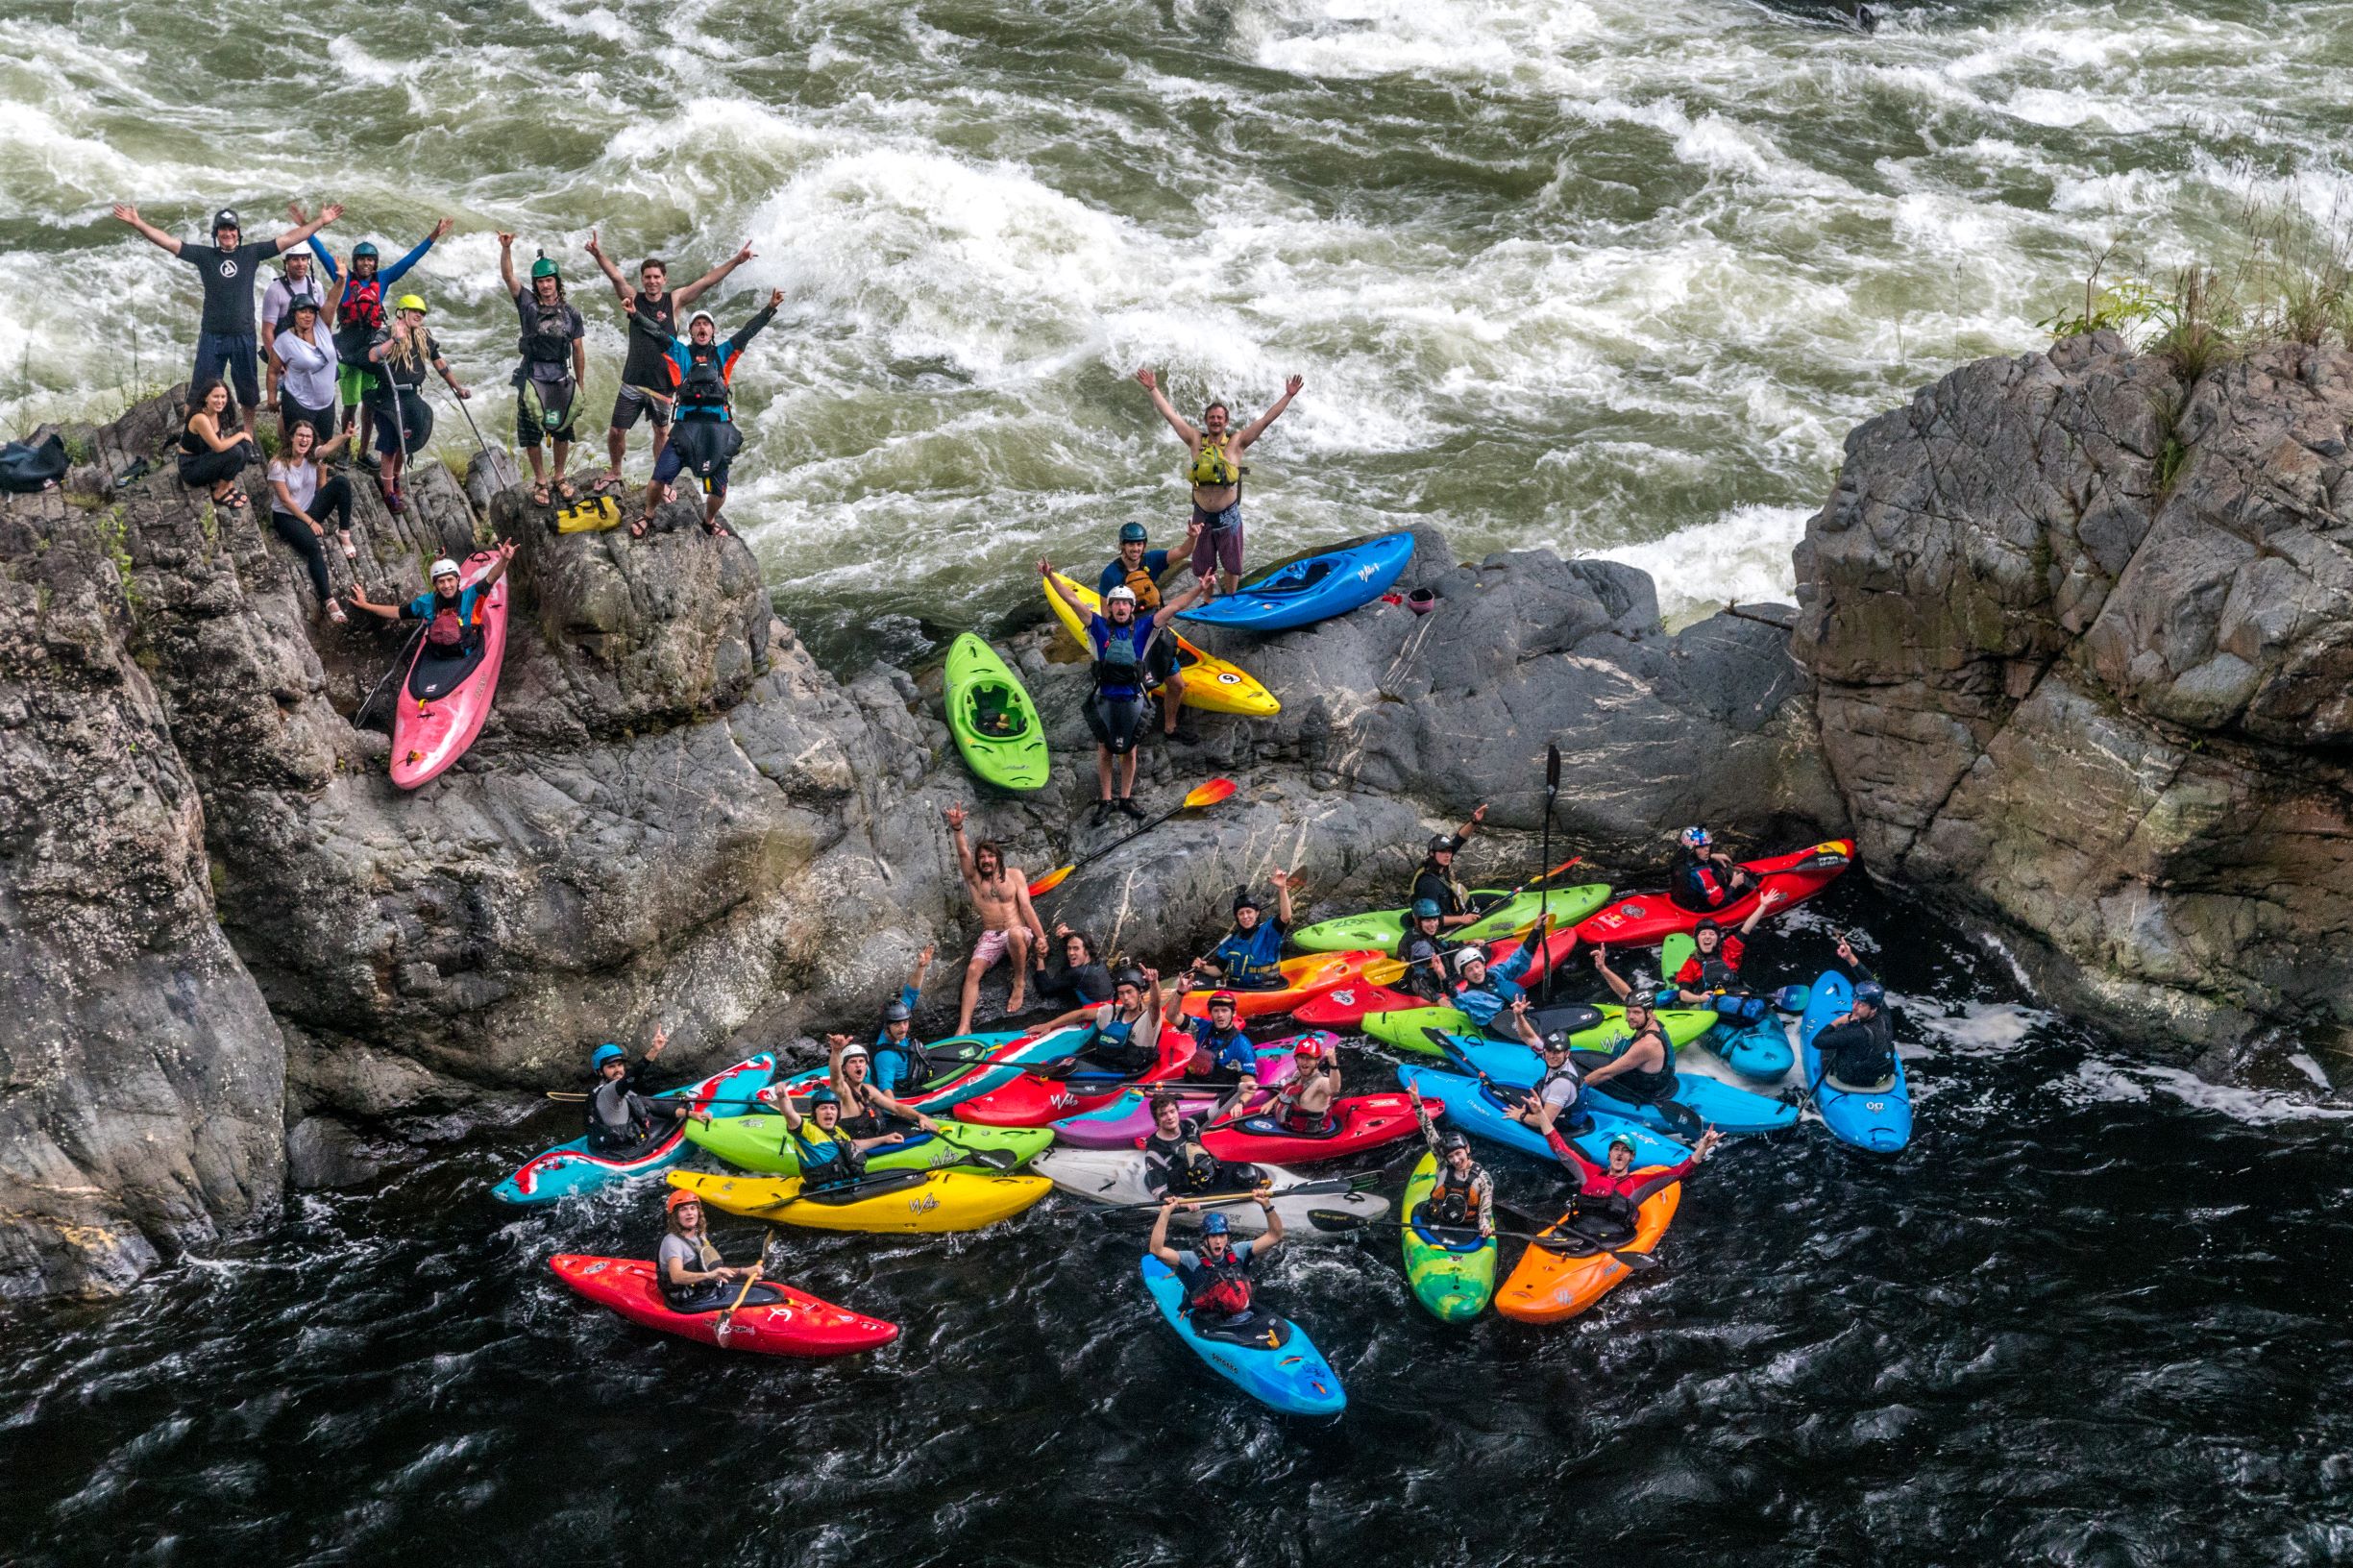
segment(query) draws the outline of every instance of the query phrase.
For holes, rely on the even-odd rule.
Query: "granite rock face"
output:
[[[1802,613],[1794,649],[1817,679],[1823,747],[1877,873],[1929,887],[2040,938],[2049,979],[2130,1031],[2221,1047],[2267,1024],[2342,1042],[2353,1017],[2353,355],[2293,346],[2261,350],[2185,385],[2169,364],[2099,333],[2039,354],[1966,366],[1850,436],[1844,472],[1797,552]]]

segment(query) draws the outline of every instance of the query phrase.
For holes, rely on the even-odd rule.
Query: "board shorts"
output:
[[[1210,513],[1195,505],[1192,509],[1191,520],[1202,525],[1203,531],[1189,559],[1196,578],[1207,578],[1220,569],[1238,577],[1242,569],[1244,537],[1239,499],[1217,513]]]
[[[190,386],[217,378],[229,385],[236,405],[248,410],[260,406],[257,341],[253,333],[234,334],[199,332]]]
[[[973,956],[985,968],[992,967],[1006,955],[1008,944],[1008,933],[1001,929],[993,929],[983,933],[976,943]]]
[[[623,384],[616,397],[610,420],[610,429],[625,431],[632,429],[642,415],[648,417],[657,430],[668,429],[673,416],[667,405],[628,384]]]
[[[374,378],[372,371],[366,367],[343,363],[338,365],[337,387],[340,400],[348,418],[360,406]]]

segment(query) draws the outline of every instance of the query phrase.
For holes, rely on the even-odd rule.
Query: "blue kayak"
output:
[[[1792,1106],[1701,1074],[1678,1072],[1674,1099],[1704,1123],[1727,1135],[1778,1131],[1795,1125],[1799,1112]],[[1517,1087],[1532,1085],[1542,1075],[1542,1060],[1526,1045],[1458,1035],[1448,1037],[1461,1055],[1497,1083]],[[1585,1086],[1577,1104],[1595,1113],[1605,1113],[1663,1131],[1679,1131],[1658,1109],[1609,1095],[1607,1089]],[[1686,1129],[1696,1137],[1699,1127]]]
[[[1180,619],[1262,632],[1295,628],[1351,611],[1380,597],[1394,583],[1413,555],[1414,537],[1402,531],[1291,562],[1204,604],[1180,612]]]
[[[681,1163],[695,1147],[685,1137],[682,1119],[663,1138],[647,1149],[622,1160],[590,1151],[585,1137],[554,1147],[532,1158],[494,1188],[494,1196],[507,1204],[529,1205],[551,1203],[633,1178],[656,1174]],[[751,1097],[772,1080],[774,1057],[763,1052],[701,1081],[651,1096],[657,1099],[685,1099],[717,1117],[742,1116],[757,1109]]]
[[[1905,1147],[1912,1134],[1912,1114],[1906,1074],[1900,1055],[1895,1061],[1891,1078],[1876,1086],[1849,1086],[1825,1076],[1820,1053],[1814,1048],[1815,1036],[1852,1005],[1852,988],[1845,975],[1830,970],[1814,983],[1800,1027],[1801,1062],[1804,1079],[1826,1128],[1841,1141],[1874,1153],[1894,1153]]]
[[[1444,1104],[1446,1119],[1465,1133],[1549,1161],[1557,1159],[1544,1139],[1532,1128],[1507,1115],[1504,1102],[1474,1078],[1423,1066],[1401,1065],[1396,1070],[1404,1088]],[[1591,1107],[1581,1099],[1574,1110],[1585,1114],[1592,1125],[1584,1131],[1566,1135],[1579,1150],[1597,1163],[1605,1163],[1610,1139],[1621,1133],[1634,1140],[1636,1164],[1674,1164],[1689,1155],[1689,1150],[1632,1120]]]
[[[1280,1339],[1280,1344],[1248,1344],[1203,1336],[1193,1332],[1177,1274],[1148,1253],[1140,1262],[1143,1280],[1161,1312],[1189,1348],[1223,1377],[1262,1403],[1282,1412],[1306,1415],[1337,1415],[1347,1403],[1338,1378],[1300,1327],[1269,1313],[1261,1318],[1267,1337]]]
[[[1729,1018],[1705,1036],[1703,1042],[1735,1071],[1746,1077],[1775,1083],[1788,1074],[1796,1060],[1785,1028],[1777,1017],[1769,1017],[1747,1026]]]

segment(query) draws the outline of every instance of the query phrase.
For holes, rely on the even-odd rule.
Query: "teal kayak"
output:
[[[1280,1412],[1307,1415],[1337,1415],[1347,1403],[1338,1378],[1301,1328],[1272,1313],[1261,1312],[1251,1326],[1254,1338],[1244,1343],[1196,1333],[1183,1302],[1183,1286],[1175,1273],[1149,1253],[1140,1261],[1143,1280],[1162,1314],[1187,1345],[1217,1373],[1253,1397]]]
[[[1712,1125],[1725,1134],[1766,1133],[1794,1126],[1799,1116],[1795,1106],[1700,1074],[1678,1071],[1672,1099],[1702,1124]],[[1541,1057],[1525,1045],[1493,1041],[1483,1037],[1450,1036],[1458,1054],[1499,1084],[1520,1087],[1534,1084],[1544,1071]],[[1578,1104],[1598,1114],[1605,1112],[1663,1131],[1698,1131],[1698,1127],[1679,1128],[1676,1117],[1654,1106],[1619,1098],[1589,1083],[1581,1089]]]
[[[1401,1066],[1397,1070],[1400,1083],[1409,1090],[1443,1103],[1447,1120],[1467,1134],[1549,1161],[1558,1159],[1544,1139],[1532,1128],[1507,1115],[1506,1102],[1472,1077],[1424,1066]],[[1577,1110],[1585,1113],[1577,1130],[1563,1135],[1592,1161],[1605,1164],[1610,1139],[1623,1135],[1634,1140],[1637,1164],[1674,1164],[1688,1155],[1690,1150],[1638,1123],[1618,1115],[1586,1110],[1581,1101]]]

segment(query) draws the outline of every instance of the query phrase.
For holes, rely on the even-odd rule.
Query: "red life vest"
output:
[[[445,602],[438,594],[434,594],[435,607],[425,631],[426,641],[442,648],[453,648],[464,642],[467,627],[457,609],[463,600],[463,589],[456,603]]]
[[[1199,1286],[1186,1303],[1189,1310],[1200,1312],[1214,1312],[1230,1316],[1247,1311],[1251,1306],[1252,1290],[1246,1256],[1238,1255],[1230,1243],[1220,1258],[1214,1259],[1205,1250],[1197,1250]]]

